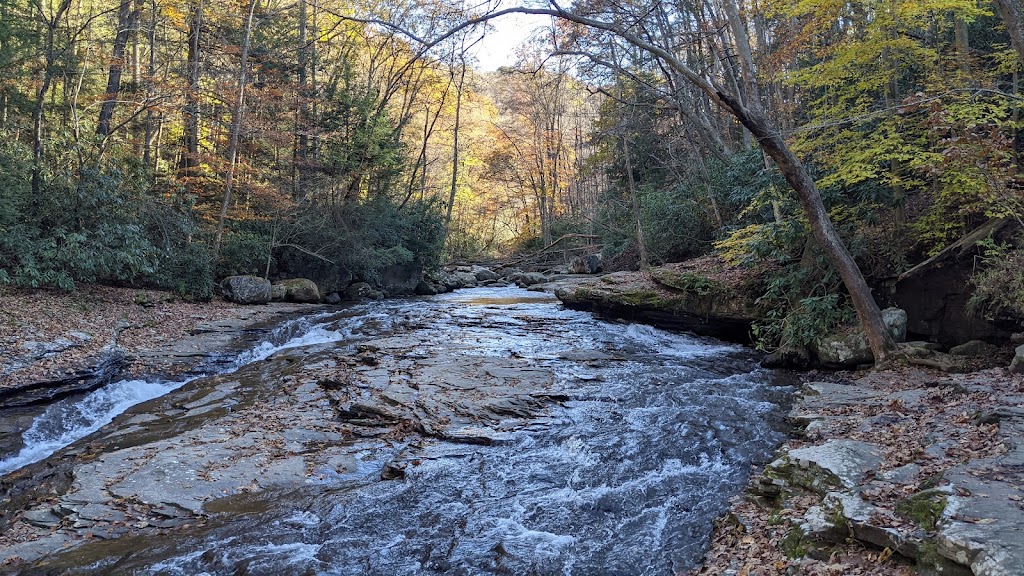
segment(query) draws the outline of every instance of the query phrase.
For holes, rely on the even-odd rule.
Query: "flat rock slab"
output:
[[[842,439],[844,440],[830,440],[821,445],[791,450],[785,457],[793,466],[813,472],[809,477],[813,479],[807,487],[819,491],[828,485],[849,489],[859,485],[864,479],[865,475],[876,470],[882,459],[879,448],[875,445],[864,442]]]

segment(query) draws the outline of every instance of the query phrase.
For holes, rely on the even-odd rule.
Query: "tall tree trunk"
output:
[[[631,207],[635,224],[635,234],[640,260],[641,269],[647,269],[649,266],[649,260],[646,243],[644,238],[640,208],[639,199],[636,188],[631,158],[630,147],[627,138],[623,137],[621,142],[626,171]]]
[[[148,102],[154,97],[154,82],[156,71],[156,32],[158,24],[159,11],[155,0],[151,0],[151,11],[150,28],[148,32],[148,50],[149,50],[145,83],[145,97]],[[154,125],[156,113],[150,107],[146,113],[144,128],[144,142],[143,151],[144,165],[156,168],[158,157],[154,157],[153,150],[157,132]]]
[[[245,89],[248,77],[248,59],[250,48],[252,27],[257,0],[250,0],[247,11],[247,15],[244,27],[238,78],[237,93],[234,105],[228,149],[226,153],[229,162],[225,185],[225,190],[215,235],[215,250],[219,252],[228,209],[232,193],[237,163],[237,155],[245,102]]]
[[[299,101],[296,111],[295,132],[293,156],[293,197],[300,198],[305,196],[306,173],[308,169],[309,135],[309,102],[311,98],[308,83],[309,66],[311,58],[308,37],[308,9],[307,0],[298,0],[298,88],[297,93]]]
[[[189,25],[188,64],[186,74],[186,103],[182,112],[184,129],[181,154],[179,165],[182,176],[187,178],[195,176],[195,170],[199,164],[199,122],[201,55],[201,38],[203,26],[204,10],[204,0],[191,0],[190,4]]]
[[[111,129],[111,123],[114,110],[120,90],[121,78],[125,63],[125,51],[129,37],[135,26],[135,22],[139,17],[142,0],[123,0],[119,6],[118,15],[118,27],[113,47],[105,97],[100,109],[96,133],[101,136],[109,136]]]

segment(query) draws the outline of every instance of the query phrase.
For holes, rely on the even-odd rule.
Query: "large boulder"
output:
[[[581,257],[576,257],[571,260],[569,267],[569,272],[573,274],[595,274],[603,271],[603,261],[601,253],[597,253]]]
[[[275,302],[281,302],[285,300],[287,294],[287,290],[284,285],[282,285],[279,283],[274,283],[271,287],[271,300]]]
[[[813,344],[812,348],[821,364],[831,367],[855,367],[861,365],[873,363],[874,359],[865,333],[859,327],[834,335],[823,337]],[[906,338],[907,316],[906,312],[897,308],[888,308],[882,311],[883,320],[889,333],[896,342],[904,342]]]
[[[954,356],[973,357],[988,357],[998,353],[998,347],[981,340],[971,340],[967,342],[953,347],[949,350],[949,354]]]
[[[430,282],[425,279],[420,281],[417,285],[415,289],[415,295],[435,295],[439,293],[438,286]]]
[[[549,278],[545,274],[537,272],[525,272],[516,274],[508,279],[521,287],[525,287],[548,282]]]
[[[285,291],[285,300],[290,302],[305,303],[316,303],[320,302],[321,297],[319,289],[316,283],[311,280],[303,278],[296,278],[276,282],[275,285],[283,287]]]
[[[472,272],[478,282],[486,282],[498,280],[499,275],[490,269],[480,266],[473,266]]]
[[[221,283],[222,292],[226,300],[240,304],[267,304],[271,299],[271,281],[260,277],[245,275],[227,276]]]
[[[1024,345],[1016,347],[1014,357],[1011,362],[1009,369],[1010,372],[1016,374],[1024,373]]]
[[[458,270],[450,275],[454,278],[455,288],[470,288],[478,286],[478,281],[475,274],[470,271],[458,271]]]
[[[423,270],[421,266],[413,263],[391,265],[381,270],[375,285],[382,291],[390,295],[400,295],[413,294],[417,286],[423,277]]]

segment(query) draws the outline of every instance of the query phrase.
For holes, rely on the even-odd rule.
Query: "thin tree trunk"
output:
[[[118,28],[114,43],[111,60],[105,97],[100,109],[96,133],[101,136],[109,136],[111,128],[111,121],[120,90],[121,77],[125,64],[125,51],[130,34],[140,13],[141,0],[124,0],[120,5],[118,13]]]
[[[456,100],[453,141],[453,159],[450,192],[446,212],[445,224],[446,226],[446,237],[450,230],[450,226],[457,189],[459,166],[459,142],[461,115],[461,108],[466,70],[464,58],[461,63],[459,80],[456,86]],[[464,57],[460,55],[460,60]]]
[[[225,222],[233,188],[237,161],[237,154],[243,116],[245,91],[248,75],[248,58],[250,49],[252,25],[256,6],[258,0],[250,0],[243,33],[236,99],[233,112],[229,144],[227,154],[229,164],[226,178],[224,195],[215,236],[215,249],[219,254]]]
[[[183,177],[187,178],[195,176],[195,170],[199,164],[199,124],[201,41],[204,13],[204,0],[191,0],[190,7],[189,25],[188,64],[186,78],[186,103],[182,112],[183,118],[184,130],[181,154],[179,165]]]
[[[159,13],[156,0],[151,0],[151,13],[150,28],[148,36],[149,51],[145,84],[145,96],[148,102],[154,95],[154,80],[156,72],[156,34]],[[154,121],[156,114],[153,109],[149,108],[146,113],[144,128],[144,138],[143,157],[145,166],[155,166],[153,151],[156,132],[154,126]]]
[[[62,0],[51,18],[43,22],[46,27],[44,46],[45,59],[41,82],[37,91],[33,112],[33,163],[31,179],[31,185],[34,198],[38,201],[41,197],[43,163],[45,159],[44,129],[45,125],[45,100],[52,82],[56,55],[55,39],[57,25],[71,5],[71,0]]]
[[[640,265],[643,270],[649,268],[649,261],[646,244],[644,238],[640,208],[639,199],[636,188],[632,164],[629,144],[627,138],[623,137],[621,141],[626,170],[628,186],[633,217],[635,221],[635,234],[640,260]]]
[[[299,102],[296,111],[295,132],[293,156],[293,196],[299,198],[304,197],[306,192],[305,187],[309,148],[308,127],[310,113],[309,108],[310,93],[308,87],[308,69],[310,61],[308,35],[308,11],[307,0],[299,0],[298,5],[298,80],[299,86],[297,91]]]

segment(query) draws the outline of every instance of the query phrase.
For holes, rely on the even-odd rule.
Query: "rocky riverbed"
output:
[[[592,573],[602,570],[668,575],[694,566],[729,495],[744,487],[752,463],[765,460],[784,436],[782,418],[789,387],[742,348],[634,325],[608,323],[561,307],[551,296],[514,289],[487,289],[416,300],[364,304],[315,319],[300,336],[253,351],[231,371],[189,381],[167,395],[136,406],[99,431],[48,458],[6,475],[0,483],[4,507],[0,545],[6,571],[17,573],[279,573],[283,570],[353,574],[494,573]]]

